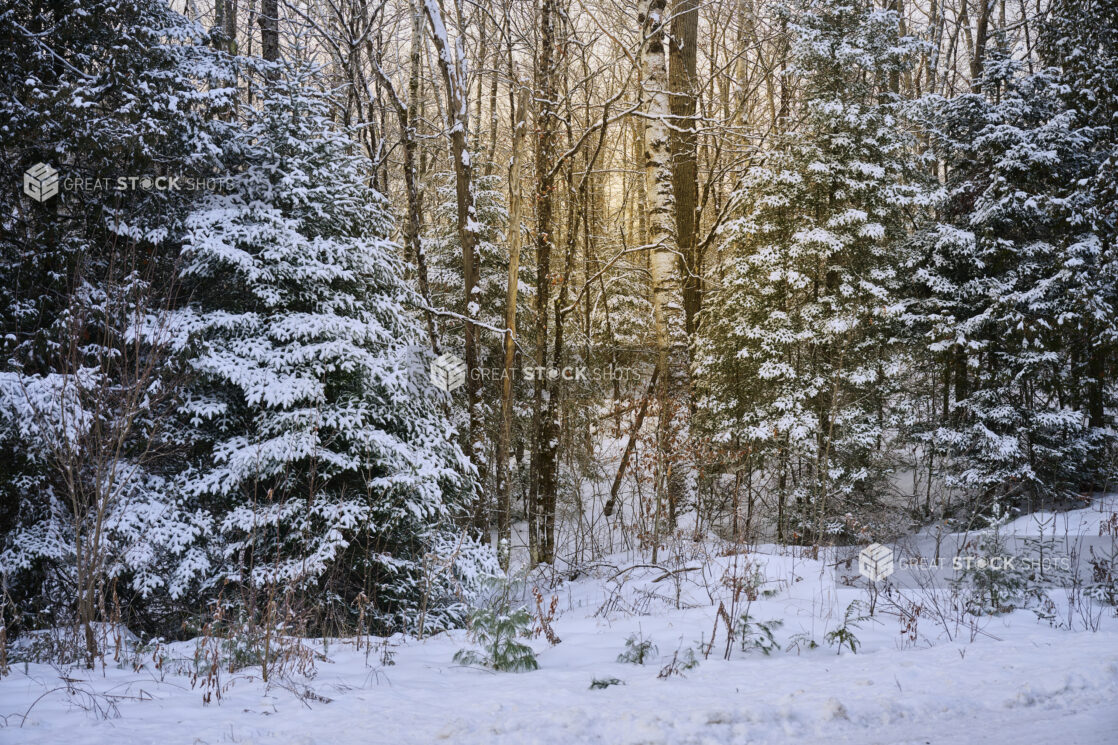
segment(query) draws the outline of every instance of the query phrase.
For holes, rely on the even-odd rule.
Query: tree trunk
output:
[[[678,474],[672,474],[676,458],[674,389],[679,376],[679,354],[684,336],[676,244],[673,221],[674,203],[668,118],[670,114],[666,51],[664,45],[664,31],[666,0],[644,0],[641,4],[641,20],[645,43],[642,56],[642,76],[643,96],[646,108],[645,131],[645,179],[648,204],[648,237],[653,313],[660,378],[658,386],[659,417],[657,433],[657,447],[653,560],[657,560],[660,524],[665,503],[674,514],[675,503],[669,485]]]
[[[227,51],[231,54],[237,54],[237,7],[236,0],[225,0],[224,5],[225,5],[223,18],[224,26],[223,30],[225,37]]]
[[[546,368],[547,354],[551,248],[553,244],[553,177],[551,173],[554,158],[555,120],[554,106],[556,98],[554,44],[555,0],[542,0],[540,23],[540,43],[536,74],[537,78],[536,215],[536,361],[537,373]],[[542,549],[540,529],[546,520],[540,509],[545,505],[553,504],[556,487],[557,427],[554,421],[556,412],[550,385],[546,375],[537,374],[534,379],[533,405],[536,427],[534,438],[529,537],[532,564],[552,560]]]
[[[477,250],[478,226],[473,189],[473,162],[468,146],[469,137],[468,87],[466,77],[467,65],[461,38],[451,50],[440,4],[437,0],[424,0],[424,7],[437,53],[438,64],[446,91],[447,106],[446,113],[455,177],[456,201],[456,226],[462,254],[464,285],[464,351],[467,370],[466,383],[469,416],[468,455],[481,474],[484,453],[481,444],[481,418],[477,369],[476,320],[479,309],[477,270],[479,264]],[[474,525],[484,538],[488,537],[488,512],[483,490],[476,493]]]
[[[386,92],[397,117],[404,154],[403,175],[407,205],[407,220],[404,229],[406,259],[415,263],[419,292],[425,304],[425,319],[429,341],[435,354],[440,353],[430,298],[429,281],[425,253],[422,245],[421,198],[417,160],[419,115],[418,111],[419,87],[424,12],[413,4],[411,8],[412,18],[408,98],[406,102],[399,96],[395,87],[380,66],[376,48],[370,39],[366,43],[366,53],[371,67],[380,85]]]
[[[676,0],[671,25],[671,44],[669,61],[670,105],[674,127],[671,134],[672,174],[676,219],[676,237],[681,257],[683,282],[682,291],[687,339],[692,339],[697,330],[697,320],[702,303],[701,284],[702,260],[697,250],[698,213],[698,185],[696,161],[696,72],[698,17],[699,0]]]
[[[262,57],[269,61],[276,61],[280,59],[279,51],[278,0],[261,0],[261,9],[259,19],[259,24],[261,32],[261,43]]]
[[[981,91],[981,78],[983,74],[985,49],[988,37],[989,17],[991,0],[977,0],[978,6],[978,15],[974,41],[974,48],[971,65],[971,80],[972,90],[977,93]]]
[[[508,570],[511,547],[511,515],[512,487],[509,475],[508,453],[511,436],[512,406],[512,382],[516,335],[516,319],[521,241],[521,216],[522,212],[521,183],[522,154],[527,125],[526,119],[530,96],[529,86],[520,85],[515,108],[512,154],[509,176],[509,267],[506,297],[506,328],[504,344],[505,352],[502,374],[501,430],[497,450],[497,487],[500,503],[498,511],[498,554],[502,568]],[[510,84],[517,85],[515,79],[510,77]]]
[[[214,9],[215,13],[213,26],[211,30],[215,35],[215,47],[231,54],[236,54],[236,0],[215,0]]]
[[[1089,427],[1102,429],[1105,425],[1105,389],[1107,380],[1106,369],[1106,344],[1095,335],[1091,340],[1092,344],[1088,352],[1087,377],[1087,403],[1088,423]]]

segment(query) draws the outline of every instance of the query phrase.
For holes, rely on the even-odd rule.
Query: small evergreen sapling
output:
[[[590,690],[602,690],[614,685],[625,685],[624,681],[614,677],[608,678],[594,678],[590,685]]]
[[[766,622],[755,621],[747,612],[741,618],[736,632],[740,639],[741,650],[757,649],[767,656],[780,648],[773,633],[784,624],[781,619],[772,619]]]
[[[645,638],[638,632],[629,636],[626,640],[624,651],[616,657],[618,662],[625,663],[642,665],[659,652],[656,646],[651,640]]]
[[[464,649],[458,651],[452,659],[459,664],[480,666],[503,672],[519,672],[537,670],[538,664],[533,649],[519,639],[531,637],[531,614],[525,605],[514,606],[511,600],[507,583],[501,582],[495,586],[497,591],[492,595],[488,606],[476,608],[470,616],[470,636],[481,649],[476,650]]]
[[[836,628],[825,634],[824,639],[828,644],[837,648],[837,653],[841,654],[843,646],[850,648],[855,655],[860,642],[852,630],[861,628],[860,624],[870,619],[868,615],[860,615],[862,607],[860,601],[853,601],[847,606],[842,623]]]
[[[681,643],[681,647],[674,652],[671,660],[665,665],[661,669],[657,677],[661,679],[665,679],[674,676],[684,677],[684,673],[698,666],[700,661],[693,648],[689,647],[683,649]]]
[[[974,615],[994,615],[1009,612],[1024,603],[1029,585],[1029,579],[1024,571],[1015,562],[1006,560],[1009,556],[1007,545],[998,533],[983,536],[968,546],[974,552],[957,558],[960,568],[953,582],[954,587],[964,596],[966,610]]]

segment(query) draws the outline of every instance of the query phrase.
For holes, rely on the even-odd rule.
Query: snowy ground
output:
[[[671,575],[632,556],[613,556],[580,578],[543,592],[558,595],[557,647],[535,638],[540,670],[520,675],[456,666],[451,656],[469,643],[463,633],[388,641],[394,664],[383,665],[378,640],[371,652],[335,640],[311,680],[295,678],[265,686],[249,669],[225,678],[223,699],[206,705],[189,677],[110,663],[94,672],[20,663],[0,683],[0,743],[280,743],[298,745],[334,743],[608,743],[612,745],[666,743],[1049,743],[1118,744],[1118,619],[1104,613],[1097,631],[1085,630],[1054,591],[1061,620],[1056,627],[1027,610],[982,619],[976,626],[924,609],[906,631],[894,605],[880,598],[873,618],[854,630],[861,646],[838,654],[825,640],[852,601],[869,602],[865,590],[843,586],[827,564],[767,546],[739,556],[708,554],[712,545],[692,544],[670,559]],[[705,660],[719,602],[729,604],[725,573],[742,576],[746,561],[757,562],[767,592],[748,607],[753,620],[784,622],[774,633],[782,648],[800,634],[802,649],[764,654],[735,647],[726,662],[724,626]],[[1118,498],[1111,497],[1061,519],[1090,535],[1118,506]],[[633,633],[656,644],[658,654],[643,666],[615,661]],[[696,651],[701,663],[681,675],[659,676],[674,654]],[[624,681],[604,689],[589,688],[594,678]],[[184,658],[192,656],[192,642],[171,649]],[[909,594],[908,599],[929,605],[931,598]],[[809,638],[821,646],[804,649]]]

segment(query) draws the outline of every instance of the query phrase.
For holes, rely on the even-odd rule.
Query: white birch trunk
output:
[[[653,562],[657,559],[660,526],[675,458],[675,406],[673,400],[673,381],[677,380],[684,335],[677,242],[674,233],[674,198],[671,162],[669,117],[670,111],[666,41],[666,0],[643,0],[639,6],[644,38],[642,59],[642,91],[645,104],[645,182],[649,216],[647,242],[651,245],[650,256],[651,291],[659,370],[658,396],[660,408],[657,439],[656,500],[653,553]]]

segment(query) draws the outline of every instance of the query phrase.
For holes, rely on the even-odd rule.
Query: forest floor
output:
[[[330,640],[311,678],[291,674],[264,684],[255,668],[223,675],[206,705],[204,682],[174,671],[174,663],[108,661],[93,671],[18,662],[0,682],[0,743],[177,744],[268,743],[299,745],[338,743],[674,744],[679,743],[905,743],[1041,743],[1113,745],[1118,739],[1118,621],[1111,607],[1090,623],[1067,602],[1061,589],[1050,592],[1057,605],[1053,621],[1027,609],[977,618],[938,611],[931,590],[876,598],[873,616],[846,626],[857,639],[857,652],[827,642],[855,600],[865,616],[871,599],[866,590],[843,582],[844,567],[774,546],[760,546],[743,555],[713,541],[683,545],[657,567],[632,554],[610,556],[575,579],[542,591],[545,607],[557,596],[553,629],[562,642],[551,646],[544,636],[529,641],[537,653],[539,671],[504,674],[453,663],[454,652],[471,645],[464,631],[417,639],[398,636],[358,646],[351,640]],[[1056,516],[1065,529],[1098,536],[1100,524],[1118,509],[1118,496],[1109,496],[1084,509]],[[739,637],[728,651],[720,604],[731,618],[749,613],[754,639],[766,646],[765,623],[778,646],[766,654],[756,645],[743,652]],[[651,642],[644,665],[617,661],[630,639]],[[761,592],[753,602],[727,586],[753,576]],[[169,645],[164,652],[185,662],[193,657],[195,642]],[[1028,516],[1008,526],[1028,533],[1051,516]],[[592,681],[617,681],[605,688],[591,688]],[[916,607],[916,622],[899,609]]]

